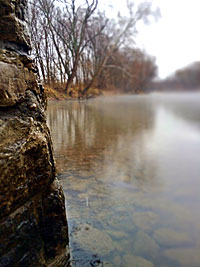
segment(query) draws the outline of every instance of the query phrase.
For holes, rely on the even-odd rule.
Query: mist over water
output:
[[[200,159],[199,155],[200,147],[200,93],[191,94],[185,93],[183,94],[155,94],[139,96],[127,96],[103,97],[88,101],[51,102],[48,108],[47,119],[52,135],[59,177],[64,189],[70,229],[71,245],[74,266],[200,266],[200,215],[199,211],[200,197]]]

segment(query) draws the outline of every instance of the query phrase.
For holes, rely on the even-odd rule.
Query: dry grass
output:
[[[70,98],[63,92],[61,92],[56,90],[50,86],[46,85],[44,86],[45,90],[46,93],[48,98],[51,99],[56,99],[58,100]]]
[[[68,91],[71,92],[70,97],[69,94],[64,93],[64,90],[61,88],[60,87],[55,89],[53,86],[49,85],[44,85],[45,91],[48,99],[55,100],[75,99],[79,99],[77,98],[79,97],[77,88],[72,88]],[[91,96],[91,95],[95,97],[101,95],[102,93],[102,91],[96,88],[90,88],[87,92],[85,96]]]

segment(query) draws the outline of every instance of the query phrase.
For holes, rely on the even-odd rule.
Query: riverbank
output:
[[[57,90],[52,87],[46,85],[44,86],[47,97],[50,100],[76,100],[82,98],[84,99],[85,98],[87,99],[96,97],[104,94],[103,90],[100,90],[96,88],[92,88],[88,90],[86,94],[82,97],[80,97],[79,93],[78,95],[78,91],[79,90],[75,89],[70,90],[70,93],[65,93],[64,90],[60,89]]]
[[[46,85],[44,86],[47,97],[50,100],[75,100],[79,99],[78,90],[76,89],[72,89],[70,94],[66,94],[63,89],[55,89],[52,87]],[[106,96],[119,95],[123,93],[120,90],[116,89],[109,90],[105,89],[92,88],[87,91],[87,93],[81,98],[87,98],[85,99],[94,98],[100,96]]]

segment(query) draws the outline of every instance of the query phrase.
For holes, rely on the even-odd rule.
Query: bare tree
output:
[[[104,13],[97,10],[98,0],[85,0],[82,5],[77,5],[75,0],[37,0],[31,0],[32,5],[30,17],[31,33],[36,57],[42,76],[44,83],[53,85],[58,81],[64,84],[65,90],[67,94],[72,87],[81,88],[82,95],[85,95],[89,89],[94,86],[99,88],[106,87],[110,85],[116,85],[118,79],[118,84],[123,88],[130,88],[129,83],[133,88],[133,80],[135,85],[142,88],[142,80],[144,84],[146,78],[150,76],[150,70],[152,66],[152,76],[156,73],[153,70],[153,61],[145,55],[135,49],[131,49],[128,57],[128,53],[127,44],[131,47],[135,47],[134,39],[137,32],[136,27],[139,21],[146,21],[150,15],[154,15],[151,9],[151,5],[145,1],[138,6],[128,3],[129,17],[123,17],[119,14],[117,20],[107,18]]]
[[[94,72],[92,78],[86,86],[83,91],[83,95],[87,92],[89,88],[93,86],[97,79],[100,74],[105,67],[109,59],[112,55],[116,49],[118,49],[123,45],[124,45],[127,40],[130,42],[130,37],[134,42],[133,38],[137,32],[136,30],[136,26],[138,22],[142,20],[147,21],[149,15],[154,15],[152,11],[151,10],[151,4],[148,2],[144,1],[137,7],[135,11],[133,9],[133,3],[131,3],[127,2],[127,6],[129,10],[129,17],[124,17],[118,16],[118,22],[112,24],[112,28],[107,29],[108,42],[106,44],[104,48],[104,54],[99,61],[99,63],[96,67]]]
[[[90,20],[96,9],[98,4],[98,0],[94,0],[90,3],[86,0],[85,1],[84,5],[78,6],[77,8],[75,0],[71,0],[70,5],[67,0],[62,0],[62,8],[55,5],[55,0],[38,0],[39,7],[43,13],[44,17],[46,18],[51,35],[53,43],[59,59],[59,61],[67,75],[66,92],[67,92],[69,87],[71,86],[75,78],[81,55],[88,44],[98,33],[97,31],[94,36],[88,36],[87,31]],[[62,46],[59,46],[61,42]]]
[[[45,84],[49,84],[56,80],[57,71],[55,68],[56,57],[55,50],[52,40],[48,25],[47,20],[43,15],[43,12],[38,7],[38,0],[34,0],[30,1],[30,12],[29,19],[30,29],[33,47],[34,55],[39,68],[42,75],[42,78]]]
[[[157,68],[155,64],[155,58],[151,57],[141,50],[128,47],[124,47],[123,49],[116,49],[108,60],[106,65],[104,69],[99,78],[102,80],[101,85],[104,87],[111,88],[128,93],[137,93],[144,92],[148,85],[151,80],[155,77]]]
[[[43,42],[43,31],[41,13],[39,9],[37,9],[36,4],[36,0],[33,0],[31,3],[30,9],[29,22],[30,28],[30,32],[32,40],[34,54],[36,61],[37,64],[40,69],[44,83],[46,83],[46,76],[44,62],[42,56],[42,47],[41,43]]]

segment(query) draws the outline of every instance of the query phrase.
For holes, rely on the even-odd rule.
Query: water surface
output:
[[[64,189],[70,229],[71,248],[74,266],[139,266],[144,267],[159,266],[168,267],[189,266],[200,266],[200,214],[199,210],[200,198],[200,94],[155,94],[143,96],[121,96],[101,98],[88,101],[51,102],[48,108],[47,119],[51,130],[59,176]]]

